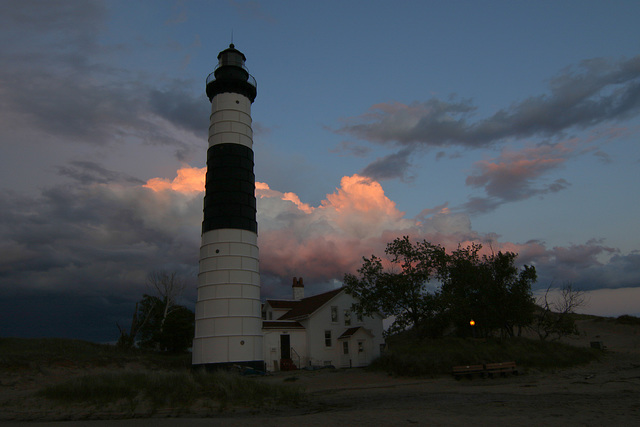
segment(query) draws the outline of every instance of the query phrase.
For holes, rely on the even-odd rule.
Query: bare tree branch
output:
[[[553,300],[549,294],[553,288],[553,284],[549,285],[544,294],[538,301],[539,309],[536,314],[531,328],[536,332],[541,340],[546,340],[547,338],[558,339],[564,336],[572,334],[577,334],[577,330],[573,316],[576,310],[587,304],[585,293],[582,291],[575,290],[572,283],[566,283],[560,290],[558,295]]]

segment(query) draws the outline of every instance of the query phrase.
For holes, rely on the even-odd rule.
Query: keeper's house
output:
[[[356,300],[342,288],[305,298],[302,278],[293,278],[293,300],[267,300],[263,305],[262,314],[263,318],[264,358],[267,370],[272,371],[296,369],[331,365],[337,368],[368,366],[374,358],[379,357],[384,343],[382,317],[378,314],[368,317],[361,317],[351,311],[351,307]]]

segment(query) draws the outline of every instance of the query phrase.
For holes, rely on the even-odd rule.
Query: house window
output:
[[[351,313],[349,310],[345,310],[344,313],[344,322],[345,326],[350,326],[351,324]]]
[[[268,313],[268,319],[271,320],[272,320],[273,316],[273,314],[270,310]]]
[[[349,345],[348,341],[343,341],[343,354],[348,355],[349,353]]]
[[[338,307],[336,306],[332,306],[331,309],[331,322],[337,323],[338,321]]]
[[[331,347],[332,343],[331,332],[331,330],[326,330],[325,333],[325,346],[327,347]]]
[[[364,345],[363,341],[358,341],[358,352],[360,353],[364,352]]]

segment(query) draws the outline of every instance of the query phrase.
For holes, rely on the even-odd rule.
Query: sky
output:
[[[636,1],[403,1],[122,1],[4,0],[0,8],[0,336],[57,336],[107,342],[118,339],[118,325],[128,328],[135,304],[148,291],[146,276],[156,270],[178,271],[188,285],[180,303],[194,308],[210,104],[205,94],[205,78],[216,67],[218,53],[232,43],[247,56],[246,66],[258,82],[258,95],[252,107],[262,292],[265,299],[290,297],[292,277],[303,277],[307,295],[339,287],[345,273],[355,273],[365,256],[383,255],[386,244],[400,235],[441,244],[450,250],[476,241],[487,250],[518,252],[518,265],[534,265],[539,275],[534,292],[568,284],[587,293],[585,312],[607,316],[640,315],[640,243],[638,238],[640,191],[640,3]]]

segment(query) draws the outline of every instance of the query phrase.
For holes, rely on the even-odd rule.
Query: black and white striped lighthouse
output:
[[[232,45],[218,54],[218,67],[207,77],[206,92],[212,106],[208,140],[206,186],[199,267],[195,330],[192,364],[219,367],[229,364],[241,364],[264,370],[257,230],[251,106],[257,94],[257,84],[245,67],[246,57]]]

